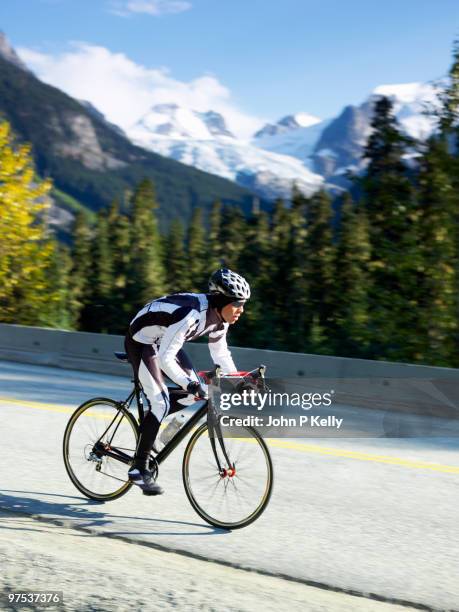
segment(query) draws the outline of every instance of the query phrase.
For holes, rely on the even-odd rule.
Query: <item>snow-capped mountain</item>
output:
[[[148,142],[153,135],[175,140],[186,139],[211,140],[220,137],[234,138],[233,134],[229,131],[222,115],[214,111],[200,112],[170,103],[172,104],[159,104],[152,107],[150,111],[135,124],[130,131],[131,136],[140,140],[144,139]]]
[[[410,136],[418,140],[424,140],[430,136],[435,126],[435,122],[432,116],[427,115],[428,111],[438,107],[438,101],[437,90],[433,85],[426,83],[408,83],[410,84],[392,85],[385,85],[377,87],[373,92],[371,99],[380,96],[384,96],[390,98],[393,103],[395,115],[403,130]]]
[[[321,119],[304,112],[286,115],[275,123],[269,123],[256,131],[249,141],[236,137],[242,124],[253,125],[253,117],[245,117],[240,111],[228,110],[228,116],[233,122],[226,121],[225,116],[211,108],[199,110],[173,103],[156,104],[129,128],[123,130],[107,120],[101,110],[89,102],[81,101],[84,108],[68,129],[62,129],[54,119],[51,128],[61,130],[53,140],[68,155],[78,159],[86,168],[112,170],[138,161],[135,155],[125,156],[125,151],[133,142],[147,149],[248,187],[265,198],[290,197],[293,184],[308,195],[322,187],[329,189],[346,185],[347,170],[358,171],[363,168],[362,153],[371,131],[371,119],[375,100],[380,96],[387,96],[392,100],[395,114],[403,130],[418,141],[427,138],[435,128],[435,119],[426,115],[427,107],[434,108],[438,105],[437,89],[430,84],[410,83],[378,86],[361,105],[345,107],[336,118]],[[9,43],[4,34],[0,31],[0,59],[31,75],[29,70]],[[104,149],[105,142],[98,142],[98,131],[93,127],[94,122],[110,131],[110,137],[125,138],[116,145],[121,151],[118,159],[110,148]],[[75,142],[61,141],[64,133],[75,134]],[[62,125],[69,126],[69,113],[62,117]],[[153,90],[151,99],[158,99]]]
[[[295,157],[265,150],[253,144],[237,139],[230,131],[223,116],[215,111],[200,112],[173,104],[161,104],[155,106],[128,131],[128,136],[138,145],[187,164],[234,181],[252,189],[264,198],[289,197],[294,184],[307,195],[317,190],[323,184],[323,178],[314,173]]]
[[[370,125],[373,105],[373,101],[368,100],[358,107],[346,106],[337,118],[329,122],[316,141],[311,157],[311,167],[329,181],[335,184],[343,184],[347,170],[356,171],[360,169],[362,161],[362,153],[371,131]]]
[[[269,123],[257,131],[249,142],[238,139],[229,129],[223,115],[214,111],[201,112],[173,104],[157,104],[128,131],[128,135],[136,144],[200,169],[227,178],[252,189],[265,198],[289,197],[294,183],[307,195],[324,186],[328,188],[347,186],[347,171],[357,172],[363,168],[362,153],[371,132],[371,122],[374,103],[381,96],[387,96],[392,100],[396,117],[403,131],[413,138],[420,140],[427,138],[434,129],[435,121],[425,113],[428,108],[434,108],[437,103],[436,89],[430,84],[410,83],[378,86],[360,106],[347,105],[337,117],[323,120],[306,113],[286,115],[276,123]]]
[[[311,154],[313,154],[315,146],[321,134],[329,122],[305,113],[299,113],[295,115],[289,115],[281,119],[275,124],[267,124],[262,129],[255,133],[252,142],[256,147],[280,154],[294,157],[298,159],[307,167],[311,170],[313,170]]]
[[[301,128],[306,128],[321,122],[321,119],[306,113],[296,113],[298,114],[288,115],[279,120],[276,124],[267,124],[261,129],[254,134],[254,138],[262,138],[275,136]]]
[[[420,83],[378,86],[360,106],[346,106],[336,118],[303,125],[293,116],[287,116],[274,125],[268,124],[254,135],[253,144],[268,150],[296,157],[315,173],[324,177],[328,184],[344,185],[346,181],[345,176],[348,170],[357,171],[362,167],[362,153],[371,131],[372,112],[376,99],[382,96],[389,97],[393,103],[394,113],[403,131],[408,135],[418,140],[425,140],[435,128],[435,120],[425,112],[435,107],[438,103],[434,85]]]

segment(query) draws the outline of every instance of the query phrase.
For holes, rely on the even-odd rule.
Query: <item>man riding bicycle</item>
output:
[[[250,298],[250,286],[242,276],[224,268],[213,273],[209,280],[209,294],[180,293],[164,296],[145,305],[131,322],[125,340],[125,347],[134,371],[134,376],[140,383],[148,405],[141,427],[135,461],[128,473],[130,481],[140,486],[146,495],[160,495],[164,491],[154,480],[148,467],[149,457],[162,421],[169,413],[183,408],[183,406],[171,406],[168,390],[163,378],[163,372],[174,382],[191,395],[207,399],[207,386],[201,383],[182,347],[184,343],[209,334],[209,348],[213,363],[221,366],[223,373],[235,372],[236,368],[227,346],[226,337],[229,326],[238,320],[243,311],[245,302]]]

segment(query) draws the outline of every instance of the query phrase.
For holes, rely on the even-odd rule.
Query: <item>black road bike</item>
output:
[[[214,401],[210,399],[198,402],[202,403],[159,453],[150,455],[150,469],[157,478],[160,466],[186,437],[192,432],[184,452],[182,467],[183,482],[188,499],[199,516],[213,526],[226,529],[235,529],[245,527],[257,519],[268,505],[273,485],[273,465],[267,445],[257,430],[248,426],[243,428],[243,435],[235,437],[224,436]],[[126,400],[122,401],[99,397],[88,400],[76,409],[66,427],[63,443],[64,462],[69,477],[78,490],[89,498],[101,501],[115,500],[126,493],[133,485],[127,478],[128,469],[133,462],[144,412],[142,393],[139,382],[133,380],[134,388]],[[242,380],[263,389],[265,367],[261,366],[251,372],[238,372]],[[221,370],[217,365],[213,371],[200,373],[208,383],[218,386],[221,379]],[[188,394],[174,384],[169,384],[169,394],[184,397]],[[115,353],[118,359],[128,361],[126,353]],[[138,418],[131,412],[134,401],[138,411]]]

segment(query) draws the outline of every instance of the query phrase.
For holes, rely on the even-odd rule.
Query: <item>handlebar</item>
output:
[[[215,365],[214,369],[210,371],[202,371],[198,373],[200,377],[204,378],[205,382],[208,384],[212,382],[221,378],[242,378],[245,380],[249,379],[254,380],[263,379],[265,376],[266,366],[262,364],[251,371],[240,371],[233,373],[222,375],[221,370],[221,366]]]

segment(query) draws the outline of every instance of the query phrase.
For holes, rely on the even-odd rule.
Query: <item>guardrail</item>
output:
[[[455,369],[349,358],[232,347],[231,349],[235,362],[240,369],[251,369],[261,363],[267,364],[269,378],[287,378],[292,389],[299,390],[311,389],[311,379],[327,378],[341,381],[338,400],[368,407],[411,412],[415,408],[439,416],[457,417],[459,413],[459,370]],[[123,336],[68,331],[15,325],[0,324],[0,359],[108,374],[130,376],[130,365],[117,361],[112,353],[125,349]],[[210,369],[212,364],[206,343],[188,343],[186,350],[197,369]],[[413,385],[400,389],[400,380],[413,380]],[[365,382],[356,386],[355,379]],[[432,387],[432,381],[438,381]]]

